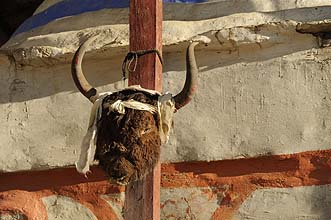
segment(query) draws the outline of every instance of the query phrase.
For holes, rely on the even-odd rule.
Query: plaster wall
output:
[[[168,144],[162,147],[162,161],[167,162],[190,161],[194,160],[206,161],[300,152],[309,150],[330,149],[330,101],[328,97],[330,83],[329,79],[330,65],[328,56],[330,52],[329,48],[320,49],[317,38],[310,34],[301,34],[296,31],[297,23],[292,21],[284,21],[264,24],[256,26],[236,27],[211,31],[206,34],[212,41],[208,46],[202,45],[197,48],[197,59],[200,67],[199,80],[199,91],[192,103],[176,114],[174,131]],[[2,141],[0,170],[7,171],[38,169],[72,165],[77,158],[81,141],[86,128],[91,104],[78,93],[72,82],[69,63],[71,55],[65,54],[58,62],[57,57],[27,57],[28,63],[23,63],[14,56],[2,56],[1,75],[1,109],[4,129],[1,129]],[[125,53],[118,50],[116,56],[106,50],[97,50],[86,55],[84,69],[90,81],[102,91],[118,90],[127,84],[121,78],[120,66]],[[183,84],[185,73],[184,52],[186,43],[175,45],[165,45],[164,61],[164,91],[178,92]]]
[[[277,219],[298,219],[321,220],[326,220],[331,218],[329,210],[330,202],[330,185],[325,186],[298,187],[289,189],[264,189],[255,191],[242,205],[239,209],[234,219],[238,220],[251,219],[268,219],[272,220]]]
[[[330,133],[331,129],[330,68],[331,47],[324,47],[320,38],[304,32],[314,30],[330,31],[331,1],[262,1],[243,1],[229,1],[225,0],[191,5],[167,4],[164,9],[165,17],[163,33],[164,59],[163,90],[176,94],[182,88],[185,73],[184,52],[189,40],[203,37],[211,39],[208,45],[201,44],[197,47],[196,54],[199,66],[199,90],[193,101],[175,115],[174,129],[168,144],[162,146],[162,162],[161,219],[200,219],[328,219],[331,160]],[[72,166],[78,157],[81,140],[86,130],[91,104],[75,88],[70,75],[70,63],[74,51],[83,40],[92,35],[99,35],[89,48],[83,66],[89,81],[101,91],[118,90],[126,86],[127,82],[121,80],[121,65],[128,48],[127,8],[100,10],[57,19],[46,24],[15,35],[0,51],[0,218],[24,218],[29,215],[33,219],[67,219],[79,215],[83,219],[121,219],[122,208],[125,202],[124,190],[99,179],[83,180],[73,169],[49,170],[50,168]],[[36,14],[44,12],[61,1],[50,1],[44,4]],[[29,174],[30,170],[43,170]]]

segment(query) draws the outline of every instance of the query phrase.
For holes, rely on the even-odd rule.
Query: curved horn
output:
[[[84,75],[82,69],[82,61],[88,45],[97,37],[92,37],[90,38],[84,42],[82,44],[78,49],[75,54],[73,58],[71,67],[72,75],[74,82],[76,86],[82,94],[86,97],[93,103],[95,102],[95,101],[98,97],[99,96],[97,90],[89,84]]]
[[[186,54],[186,66],[187,70],[186,75],[186,80],[183,88],[181,92],[175,96],[174,95],[175,107],[177,110],[188,104],[193,97],[197,89],[197,80],[198,70],[195,58],[194,51],[195,46],[199,44],[199,42],[193,42],[188,46]]]

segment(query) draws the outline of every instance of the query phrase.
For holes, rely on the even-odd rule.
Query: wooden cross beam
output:
[[[130,0],[130,51],[153,49],[157,49],[162,55],[162,0]],[[160,180],[161,174],[159,162],[152,173],[145,178],[145,180],[131,183],[126,187],[125,199],[124,216],[125,220],[160,220]],[[136,70],[129,77],[129,85],[141,85],[143,88],[157,90],[161,92],[162,86],[162,66],[156,53],[152,53],[139,58]]]

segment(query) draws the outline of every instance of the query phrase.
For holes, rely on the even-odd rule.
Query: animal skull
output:
[[[139,110],[134,108],[126,107],[124,114],[109,107],[120,101],[128,101],[132,100],[152,106],[156,109],[159,107],[158,101],[161,95],[157,93],[151,93],[144,90],[125,89],[106,96],[102,100],[102,111],[100,119],[97,123],[98,130],[97,135],[96,150],[94,159],[99,161],[99,164],[107,174],[112,182],[123,185],[127,184],[130,182],[142,179],[153,169],[159,159],[161,142],[160,132],[160,126],[162,126],[160,114],[152,111]],[[193,42],[187,47],[186,62],[187,68],[185,85],[180,93],[171,98],[175,106],[172,110],[178,110],[187,104],[192,98],[197,88],[197,75],[198,71],[194,54],[194,48],[199,42]],[[96,89],[90,85],[84,76],[81,65],[87,46],[95,38],[90,38],[81,45],[76,52],[73,58],[72,65],[72,76],[79,91],[93,103],[101,97]]]

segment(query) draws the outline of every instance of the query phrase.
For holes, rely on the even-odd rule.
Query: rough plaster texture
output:
[[[110,206],[116,215],[116,216],[118,219],[119,220],[124,220],[123,215],[123,210],[125,199],[125,194],[123,191],[122,193],[114,194],[102,195],[101,198],[102,198],[107,201],[107,202]]]
[[[287,220],[327,220],[331,218],[330,206],[331,200],[331,189],[329,184],[324,186],[317,186],[303,187],[280,189],[275,189],[275,188],[259,190],[255,191],[242,205],[233,219],[236,220],[259,219],[278,220],[286,219]]]
[[[308,5],[300,5],[303,1],[294,7],[269,10],[265,12],[250,12],[225,14],[219,9],[216,14],[208,14],[210,4],[186,5],[177,10],[185,10],[177,16],[189,16],[183,12],[189,8],[192,12],[188,18],[178,18],[166,9],[163,34],[164,42],[164,91],[179,92],[184,80],[184,52],[187,40],[202,35],[209,37],[211,42],[208,46],[200,45],[197,49],[197,57],[200,68],[199,79],[199,91],[192,103],[176,114],[174,132],[168,144],[162,148],[162,161],[219,160],[273,154],[279,154],[321,149],[329,149],[331,124],[330,111],[330,48],[318,49],[318,39],[310,34],[301,34],[296,31],[298,25],[307,22],[314,26],[313,21],[321,21],[328,24],[330,16],[330,6],[297,8],[305,6],[313,6],[311,1],[305,1]],[[91,46],[85,60],[84,66],[88,79],[101,91],[119,89],[126,85],[121,80],[120,67],[128,45],[127,8],[126,9],[104,10],[56,20],[43,27],[16,36],[1,48],[0,64],[0,118],[1,126],[0,171],[11,171],[37,169],[72,165],[78,157],[80,143],[86,129],[91,104],[78,93],[72,82],[70,71],[70,62],[72,54],[82,40],[88,35],[99,34],[100,36]],[[325,1],[314,1],[316,6],[325,5]],[[220,8],[223,2],[216,2]],[[90,17],[99,17],[99,21]]]
[[[71,219],[90,220],[95,220],[97,219],[95,215],[85,206],[79,203],[68,197],[56,195],[52,195],[54,196],[45,197],[42,199],[45,205],[47,210],[48,220],[67,220]]]
[[[19,169],[36,169],[60,166],[71,165],[76,161],[79,154],[79,147],[87,125],[91,104],[77,93],[72,91],[74,89],[70,71],[70,65],[61,65],[43,68],[35,67],[31,67],[19,68],[12,64],[6,63],[10,66],[1,65],[1,98],[0,112],[2,116],[0,119],[4,127],[0,130],[1,143],[0,170],[13,171]],[[104,69],[102,68],[98,71],[93,71],[89,68],[85,68],[87,72],[94,72],[96,77],[88,77],[97,85],[105,80],[109,82],[119,80],[121,77],[119,73],[118,76],[109,74],[108,66],[115,66],[118,70],[121,62],[119,59],[101,64],[93,63],[100,67],[105,64]],[[124,85],[120,82],[110,86],[104,90],[119,88]]]
[[[178,219],[202,219],[206,220],[210,219],[222,200],[224,194],[220,193],[217,193],[217,188],[213,187],[193,187],[191,188],[180,188],[176,189],[166,188],[161,188],[161,219],[167,220]],[[57,219],[87,219],[92,220],[96,217],[86,207],[65,196],[54,196],[44,197],[43,200],[47,208],[48,216],[48,220]],[[122,220],[123,218],[122,213],[125,200],[125,193],[102,195],[100,197],[106,200],[110,207],[114,212],[118,220]]]
[[[27,220],[27,218],[23,215],[19,213],[7,213],[9,214],[0,215],[0,220]]]
[[[328,58],[329,50],[306,50],[279,57],[265,60],[257,62],[248,60],[227,66],[227,60],[221,57],[225,54],[205,54],[205,59],[216,59],[212,61],[205,61],[217,63],[217,59],[222,60],[220,64],[216,65],[210,70],[206,66],[206,71],[202,70],[199,77],[200,81],[199,92],[195,97],[194,102],[180,112],[176,114],[174,134],[171,139],[169,144],[163,147],[163,160],[170,160],[212,160],[255,156],[260,155],[290,153],[311,150],[326,149],[330,147],[330,126],[330,105],[328,95],[330,84],[329,78],[330,66]],[[180,81],[181,77],[174,72],[166,73],[167,84]],[[234,55],[238,59],[246,56],[249,60],[253,56],[258,56],[258,52],[252,55],[247,47],[248,51],[243,50]],[[209,146],[207,150],[200,146]],[[171,73],[175,78],[168,77]],[[175,60],[171,63],[175,65]]]
[[[187,219],[202,219],[206,220],[210,219],[222,200],[223,196],[222,194],[215,193],[215,189],[207,187],[197,187],[193,188],[188,188],[166,189],[161,189],[161,219],[164,220]]]
[[[127,51],[129,30],[128,25],[128,9],[106,9],[93,12],[89,12],[74,16],[70,16],[54,20],[46,25],[15,36],[2,46],[1,52],[12,55],[16,63],[34,65],[49,64],[68,61],[79,44],[89,35],[99,35],[98,39],[92,44],[90,49],[94,52],[95,56],[116,56]],[[219,43],[216,33],[221,30],[239,27],[246,27],[291,20],[296,24],[302,22],[323,21],[330,18],[330,6],[326,6],[326,2],[331,6],[331,1],[313,1],[314,3],[307,1],[294,7],[296,1],[288,1],[288,4],[278,2],[272,9],[266,11],[255,9],[262,6],[255,6],[248,10],[241,10],[248,5],[243,3],[234,4],[229,1],[221,1],[219,2],[204,4],[168,4],[164,7],[163,40],[164,45],[169,47],[164,47],[165,51],[174,51],[178,52],[183,47],[183,43],[188,40],[200,35],[207,35],[212,37],[212,43]],[[222,8],[227,4],[227,9]],[[259,4],[267,6],[269,4]]]
[[[231,219],[236,220],[260,219],[273,220],[300,220],[304,219],[315,220],[327,220],[331,218],[331,214],[329,210],[331,200],[330,185],[325,185],[321,186],[311,186],[288,188],[274,188],[260,189],[255,191],[244,201]],[[167,220],[180,219],[200,220],[225,219],[222,211],[217,218],[215,214],[224,200],[224,192],[225,187],[198,187],[176,188],[161,188],[161,219]],[[46,208],[48,219],[69,219],[96,220],[97,218],[89,208],[85,204],[67,196],[59,195],[52,195],[41,198]],[[99,211],[104,213],[112,211],[116,214],[116,218],[110,219],[123,219],[122,214],[123,206],[125,201],[124,192],[104,195],[99,196],[108,202],[109,207],[104,207]],[[23,215],[13,214],[1,215],[0,220],[26,219]],[[90,206],[93,210],[97,210],[99,204],[86,199],[91,202]]]

